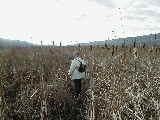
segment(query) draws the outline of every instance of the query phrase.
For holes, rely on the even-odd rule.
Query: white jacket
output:
[[[85,78],[85,72],[82,73],[78,71],[78,69],[80,65],[80,62],[82,62],[82,64],[86,64],[86,62],[82,59],[80,57],[75,58],[74,60],[72,60],[71,65],[69,70],[69,75],[71,75],[71,78],[73,81],[74,79],[82,79]],[[79,61],[80,61],[80,62]]]

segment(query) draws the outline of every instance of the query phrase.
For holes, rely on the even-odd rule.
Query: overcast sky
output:
[[[87,42],[99,40],[103,40],[121,37],[134,36],[140,35],[160,32],[160,0],[0,0],[0,37],[13,39],[26,40],[30,42],[36,43],[40,43],[41,40],[43,40],[45,44],[50,44],[53,39],[57,45],[60,41],[64,44],[72,44],[80,42]]]

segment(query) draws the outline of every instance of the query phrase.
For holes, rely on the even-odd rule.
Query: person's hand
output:
[[[70,71],[69,73],[68,71],[68,76],[71,77]]]
[[[69,77],[70,76],[70,72],[68,72]]]

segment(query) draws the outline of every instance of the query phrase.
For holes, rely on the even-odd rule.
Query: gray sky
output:
[[[159,25],[160,17],[160,0],[0,0],[0,37],[8,38],[13,39],[26,40],[30,42],[36,43],[40,43],[41,40],[43,40],[45,44],[50,44],[53,39],[57,45],[60,41],[64,44],[72,44],[80,42],[88,42],[98,40],[105,40],[109,37],[110,39],[114,38],[140,35],[160,32],[160,23]]]

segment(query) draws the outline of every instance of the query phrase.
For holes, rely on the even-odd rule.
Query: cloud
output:
[[[115,6],[115,5],[112,0],[88,0],[91,2],[95,1],[96,2],[99,4],[109,8],[114,8]]]
[[[75,20],[78,21],[85,21],[87,18],[88,13],[87,12],[83,12],[81,13],[76,16],[75,15]]]
[[[112,36],[112,31],[113,29],[118,37],[122,36],[122,32],[125,30],[126,36],[136,35],[141,34],[146,32],[148,33],[154,31],[158,31],[159,29],[160,13],[160,9],[158,6],[158,0],[105,0],[29,0],[25,1],[13,0],[15,1],[6,0],[4,1],[0,0],[0,13],[1,17],[0,28],[0,35],[5,36],[12,38],[19,39],[30,39],[32,36],[32,40],[35,43],[39,43],[40,40],[45,40],[48,45],[51,41],[55,40],[55,43],[59,44],[60,41],[67,43],[69,41],[78,41],[103,40],[108,38],[108,36]]]
[[[131,16],[132,15],[128,16],[127,15],[126,19],[131,20],[143,21],[147,18],[146,17],[142,16],[133,16],[135,15]]]
[[[147,9],[138,9],[134,11],[132,11],[135,15],[140,16],[153,17],[159,17],[160,16],[160,12],[158,11]]]
[[[94,1],[103,6],[107,7],[111,9],[120,8],[127,8],[131,7],[134,2],[134,0],[120,0],[122,1],[118,0],[88,0],[90,1]]]
[[[153,5],[159,7],[160,5],[160,1],[158,0],[146,0],[147,3],[151,5]]]

